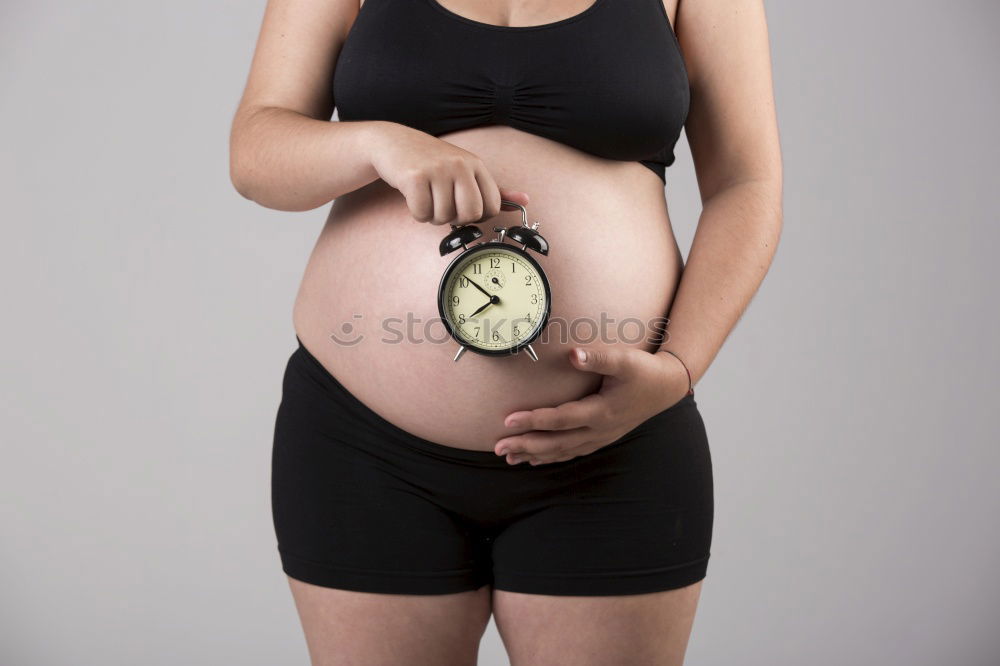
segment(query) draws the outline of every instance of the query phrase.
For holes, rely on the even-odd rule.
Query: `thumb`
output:
[[[527,193],[511,189],[502,188],[499,188],[501,199],[513,201],[522,205],[523,206],[527,206],[529,202],[529,197]],[[500,208],[503,210],[515,210],[515,207],[504,205]]]
[[[573,348],[570,355],[572,364],[579,369],[606,375],[621,375],[627,370],[627,359],[624,350],[611,347],[580,347]]]

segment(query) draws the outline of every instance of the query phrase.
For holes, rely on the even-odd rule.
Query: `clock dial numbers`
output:
[[[484,350],[503,351],[532,336],[547,309],[544,281],[531,261],[506,247],[486,247],[476,252],[458,264],[447,279],[444,289],[445,315],[457,335],[464,343]]]

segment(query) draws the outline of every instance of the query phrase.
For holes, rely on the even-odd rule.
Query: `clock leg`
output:
[[[533,361],[537,361],[538,357],[535,351],[529,343],[525,348],[529,356]]]
[[[459,349],[453,359],[453,361],[457,362],[462,355],[466,350],[467,348],[464,346],[460,346]]]

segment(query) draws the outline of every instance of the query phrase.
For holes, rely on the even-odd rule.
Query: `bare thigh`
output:
[[[342,590],[313,585],[288,577],[289,582],[306,638],[312,666],[385,666],[403,664],[415,666],[475,666],[480,642],[491,615],[491,587],[487,585],[473,591],[439,595],[382,594]]]
[[[556,596],[528,594],[499,590],[493,590],[493,611],[494,619],[513,666],[544,666],[566,664],[577,666],[682,666],[692,627],[703,580],[683,588],[652,593],[618,596]]]

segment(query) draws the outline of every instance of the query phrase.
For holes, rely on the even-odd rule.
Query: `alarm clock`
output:
[[[550,246],[537,230],[540,222],[536,221],[529,226],[525,206],[503,199],[502,205],[521,209],[522,223],[508,228],[494,227],[496,238],[472,244],[483,236],[483,231],[474,224],[451,225],[452,230],[440,243],[440,253],[442,257],[461,249],[444,271],[438,287],[438,309],[446,330],[460,346],[453,359],[457,361],[467,349],[486,356],[506,356],[516,354],[523,349],[534,362],[539,358],[531,344],[541,333],[547,324],[551,308],[551,291],[547,276],[539,263],[528,251],[547,256]]]

